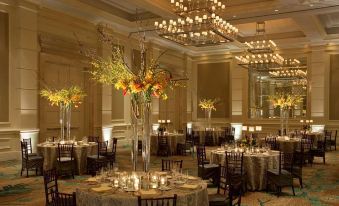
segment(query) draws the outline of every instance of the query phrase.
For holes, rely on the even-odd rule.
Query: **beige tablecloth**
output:
[[[252,191],[257,191],[266,189],[266,170],[271,169],[278,168],[279,164],[279,151],[270,151],[270,153],[254,154],[244,154],[244,170],[247,174],[246,178],[247,182],[247,188]],[[225,150],[212,150],[211,152],[211,156],[210,163],[225,165]]]
[[[103,192],[95,192],[90,188],[98,187],[101,185],[91,185],[84,183],[82,186],[76,189],[77,206],[138,206],[137,199],[138,192],[125,192],[119,189],[113,189]],[[170,186],[172,189],[168,191],[163,191],[157,190],[157,195],[149,195],[146,197],[165,197],[172,196],[177,193],[177,206],[208,206],[208,199],[207,184],[200,180],[193,183],[200,185],[198,189],[184,189],[176,187],[171,184]]]
[[[79,174],[84,174],[86,173],[87,161],[87,156],[93,155],[97,154],[97,144],[87,144],[79,146],[81,145],[74,146],[74,156],[76,163],[76,167],[78,175]],[[38,144],[37,149],[38,153],[44,157],[44,169],[47,170],[56,167],[57,159],[57,144]]]
[[[164,135],[167,137],[170,148],[172,154],[175,154],[177,149],[177,144],[180,143],[185,143],[185,138],[184,134],[180,134],[171,133]],[[151,135],[151,148],[150,148],[152,156],[153,155],[157,155],[158,145],[158,135]]]

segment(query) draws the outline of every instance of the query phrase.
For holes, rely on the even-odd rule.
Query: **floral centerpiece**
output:
[[[216,97],[215,99],[203,99],[199,101],[199,107],[203,110],[205,110],[205,116],[207,119],[208,124],[208,128],[211,128],[211,113],[212,111],[216,111],[216,109],[215,104],[219,101]]]
[[[58,90],[56,89],[45,89],[41,90],[40,95],[48,100],[52,106],[58,106],[60,109],[60,121],[59,121],[61,129],[61,135],[60,133],[61,139],[62,140],[66,139],[65,138],[64,129],[64,125],[66,122],[66,137],[68,141],[70,138],[71,115],[71,109],[73,105],[76,108],[81,104],[83,100],[86,95],[85,93],[80,87],[76,86],[71,86],[71,87]]]
[[[115,88],[122,91],[124,95],[131,95],[132,126],[133,128],[132,155],[133,169],[136,170],[136,166],[138,134],[137,125],[138,119],[141,119],[143,127],[143,134],[144,138],[142,151],[144,162],[144,170],[149,171],[150,153],[150,117],[152,97],[161,98],[165,100],[168,98],[166,92],[167,89],[177,85],[177,81],[173,79],[170,72],[161,68],[157,60],[151,60],[148,66],[145,61],[146,53],[144,42],[144,38],[140,40],[141,56],[141,64],[137,72],[133,72],[125,62],[121,50],[116,45],[112,43],[113,39],[101,30],[99,30],[100,36],[104,43],[108,43],[111,47],[112,54],[106,58],[101,57],[97,55],[90,55],[90,62],[92,66],[92,70],[90,72],[92,79],[106,85],[114,85]]]
[[[274,108],[280,108],[280,112],[281,130],[281,135],[282,135],[286,132],[287,134],[288,126],[288,121],[289,113],[289,109],[293,108],[303,101],[303,99],[301,95],[291,94],[281,93],[277,93],[277,94],[269,96],[269,101],[273,104]],[[286,126],[285,131],[284,128],[284,123]]]
[[[293,94],[277,93],[277,94],[269,96],[269,102],[270,100],[275,108],[279,107],[285,109],[291,108],[295,107],[298,103],[302,102],[302,96]]]

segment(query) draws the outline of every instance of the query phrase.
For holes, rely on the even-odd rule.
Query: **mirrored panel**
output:
[[[289,98],[298,97],[298,101],[296,103],[289,107],[289,118],[298,118],[306,116],[307,100],[307,61],[306,57],[301,59],[285,60],[285,64],[279,67],[263,68],[249,68],[249,109],[248,113],[250,119],[261,119],[280,118],[280,106],[275,105],[270,99],[275,96],[281,96]]]

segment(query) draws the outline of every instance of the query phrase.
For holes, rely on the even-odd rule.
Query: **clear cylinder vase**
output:
[[[207,121],[207,123],[206,128],[209,129],[211,128],[211,116],[212,110],[210,109],[205,109],[205,117]]]
[[[66,139],[67,141],[71,140],[71,107],[72,109],[71,105],[67,105],[65,108],[66,122]]]
[[[65,137],[64,129],[65,123],[65,105],[62,103],[60,103],[59,106],[59,116],[60,132],[60,140],[63,141],[64,141]]]
[[[131,103],[131,124],[132,128],[131,151],[131,159],[132,163],[133,171],[136,171],[137,169],[138,150],[138,118],[140,118],[140,110],[138,102],[132,98]]]
[[[282,108],[280,108],[280,135],[283,136],[284,136],[284,109]]]
[[[143,106],[143,123],[142,121],[143,127],[143,137],[142,148],[143,166],[144,172],[148,172],[150,168],[149,169],[150,159],[150,141],[151,135],[150,137],[151,125],[151,102],[146,102]]]

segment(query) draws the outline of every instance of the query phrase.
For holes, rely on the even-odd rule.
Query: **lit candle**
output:
[[[171,4],[174,4],[175,2],[175,0],[171,0]]]

